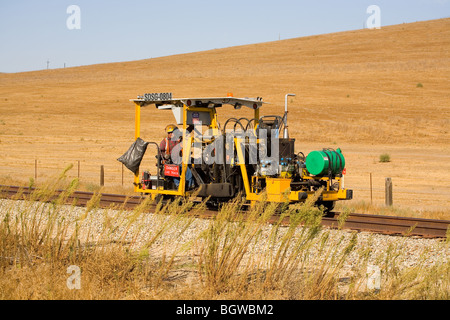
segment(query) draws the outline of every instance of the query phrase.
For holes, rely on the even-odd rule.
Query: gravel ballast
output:
[[[67,234],[71,236],[76,224],[79,229],[79,238],[82,243],[97,243],[101,237],[107,237],[112,241],[120,241],[132,245],[134,249],[139,250],[153,239],[151,249],[155,254],[159,252],[170,253],[180,250],[180,255],[185,255],[189,252],[195,252],[201,233],[208,229],[212,221],[198,218],[173,218],[177,215],[167,215],[148,213],[141,213],[95,208],[88,210],[84,207],[78,207],[67,205],[60,205],[56,207],[50,203],[32,202],[0,199],[0,212],[1,224],[7,215],[10,221],[24,213],[28,213],[27,219],[38,216],[43,226],[52,213],[57,221],[65,221],[69,227]],[[396,267],[400,269],[413,267],[420,263],[425,267],[429,267],[442,263],[447,263],[450,251],[448,243],[445,239],[430,239],[414,237],[391,236],[364,232],[357,233],[345,230],[338,230],[323,228],[316,237],[320,238],[324,233],[328,235],[327,245],[345,248],[356,235],[356,245],[344,263],[340,272],[340,276],[345,277],[351,274],[353,270],[358,269],[362,252],[366,253],[369,265],[379,265],[385,260],[388,253],[395,256]],[[246,257],[254,257],[265,253],[271,247],[267,244],[274,226],[268,224],[263,226],[257,241],[247,247]],[[307,251],[311,259],[317,259],[315,248],[320,247],[318,242]],[[287,227],[280,227],[278,238],[282,237],[283,233],[287,231]]]

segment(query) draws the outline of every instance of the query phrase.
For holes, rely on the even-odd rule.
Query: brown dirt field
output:
[[[80,178],[85,183],[98,184],[100,165],[105,165],[105,184],[112,188],[121,186],[121,164],[116,160],[134,140],[134,104],[128,100],[147,92],[173,92],[175,97],[198,96],[223,96],[232,91],[235,97],[262,97],[271,104],[264,107],[260,114],[282,114],[284,107],[284,94],[292,92],[298,96],[289,100],[289,120],[290,136],[296,138],[296,151],[307,152],[325,147],[342,148],[347,162],[346,187],[353,189],[355,200],[370,201],[369,174],[373,175],[373,203],[384,204],[384,178],[392,177],[394,184],[394,205],[420,211],[438,210],[450,217],[450,18],[442,19],[383,27],[378,30],[361,30],[307,37],[129,62],[92,65],[88,66],[11,74],[0,74],[0,177],[3,181],[28,182],[30,177],[34,177],[35,159],[38,160],[38,182],[60,173],[70,162],[75,165],[68,177],[77,177],[77,161],[80,161]],[[142,138],[147,141],[161,141],[165,124],[173,122],[172,113],[148,108],[143,110]],[[236,115],[236,111],[223,107],[221,118]],[[384,153],[390,154],[391,163],[379,163],[379,156]],[[131,173],[126,171],[125,183],[131,187]],[[251,114],[241,109],[238,116]]]

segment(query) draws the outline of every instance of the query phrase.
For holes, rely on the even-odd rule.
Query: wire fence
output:
[[[81,184],[93,189],[102,186],[116,188],[116,187],[133,188],[134,174],[121,163],[115,159],[102,159],[98,158],[86,159],[63,159],[56,157],[38,157],[32,158],[28,157],[12,162],[7,162],[0,158],[0,183],[20,183],[26,185],[32,180],[38,184],[52,181],[58,178],[67,168],[71,167],[65,174],[67,180],[78,179]],[[393,178],[387,182],[385,177],[369,175],[363,182],[356,183],[356,178],[346,177],[345,187],[353,190],[353,199],[375,204],[391,206],[397,204],[402,204],[408,206],[433,207],[437,209],[450,203],[450,198],[445,190],[420,190],[404,182],[396,187],[394,183],[400,178]],[[145,155],[141,162],[140,171],[148,171],[152,174],[156,174],[156,161],[154,155]]]
[[[98,160],[90,161],[86,159],[80,160],[63,160],[56,158],[37,158],[33,159],[24,159],[10,163],[1,163],[0,168],[0,176],[5,180],[11,180],[21,182],[27,182],[31,180],[37,183],[46,182],[57,178],[66,171],[65,175],[67,180],[72,180],[76,178],[82,183],[103,186],[129,186],[133,181],[134,174],[118,161],[100,161]]]

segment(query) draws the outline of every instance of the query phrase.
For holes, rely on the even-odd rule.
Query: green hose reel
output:
[[[336,150],[330,149],[324,149],[321,151],[314,151],[310,152],[306,158],[306,168],[310,174],[317,176],[325,176],[330,174],[334,176],[340,175],[345,167],[345,159],[341,152],[340,147]]]

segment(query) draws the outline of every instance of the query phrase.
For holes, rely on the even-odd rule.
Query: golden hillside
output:
[[[385,176],[392,176],[400,203],[419,206],[449,204],[450,150],[450,18],[384,27],[378,30],[361,30],[306,37],[129,62],[102,64],[70,68],[0,75],[0,175],[25,181],[34,176],[34,160],[38,159],[38,178],[43,179],[71,163],[81,162],[81,178],[97,182],[99,164],[104,164],[107,171],[105,183],[120,184],[120,165],[116,160],[134,140],[134,109],[130,99],[146,92],[173,92],[175,97],[198,96],[223,96],[232,91],[235,97],[262,97],[271,103],[262,114],[282,114],[284,107],[284,95],[289,92],[296,93],[296,97],[289,100],[289,124],[291,136],[296,138],[296,150],[305,152],[324,147],[341,147],[348,160],[347,188],[353,187],[360,199],[368,199],[368,173],[374,172],[375,199],[382,203],[382,190]],[[173,121],[171,112],[158,112],[153,108],[143,111],[142,137],[149,141],[162,139],[164,126]],[[393,162],[385,164],[378,163],[379,154],[389,152]],[[224,108],[221,114],[229,116],[236,112]],[[127,172],[125,176],[127,184],[130,178]]]

